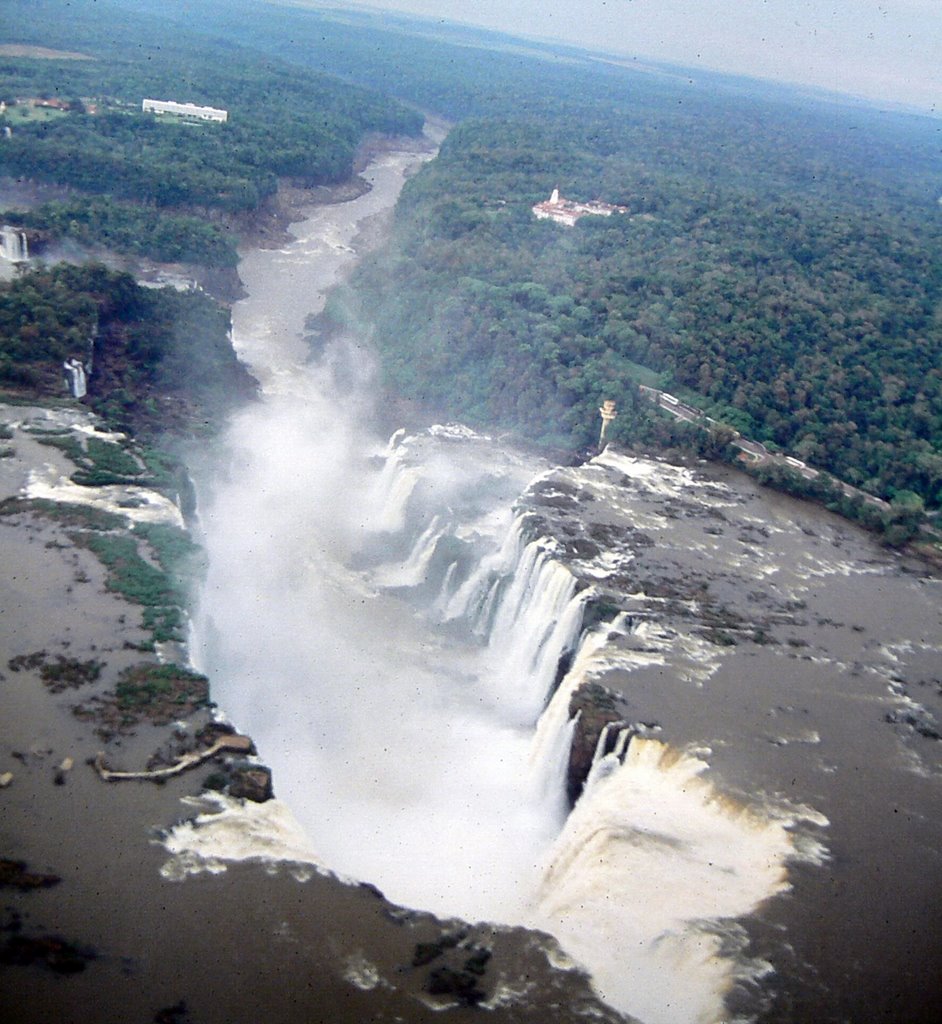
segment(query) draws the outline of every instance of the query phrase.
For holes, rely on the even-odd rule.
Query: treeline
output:
[[[111,272],[100,264],[62,265],[30,271],[0,286],[0,390],[30,399],[67,398],[62,364],[67,359],[78,359],[89,368],[87,404],[112,426],[138,435],[155,436],[168,430],[182,434],[204,433],[216,426],[235,403],[255,395],[255,383],[237,359],[229,341],[229,311],[201,293],[139,287],[129,274]]]
[[[930,508],[942,505],[942,328],[937,313],[942,297],[942,225],[937,204],[918,190],[902,162],[896,190],[880,165],[869,176],[859,164],[823,184],[780,191],[775,182],[801,159],[811,159],[770,124],[748,159],[761,162],[751,183],[741,164],[722,176],[674,135],[675,153],[661,165],[643,150],[605,155],[589,149],[581,123],[567,128],[559,115],[551,125],[489,119],[466,121],[451,133],[438,160],[406,185],[389,251],[365,265],[353,284],[373,323],[390,386],[480,424],[500,423],[552,444],[586,445],[596,430],[598,402],[604,395],[627,406],[637,363],[656,371],[665,386],[687,389],[726,411],[731,425],[888,499],[905,490],[919,494]],[[556,185],[571,199],[601,198],[630,207],[630,215],[583,219],[572,230],[533,218],[530,207]],[[637,422],[627,417],[616,421],[614,436],[637,441]],[[840,152],[819,152],[818,165],[840,162]],[[715,147],[727,141],[717,124]]]
[[[942,219],[938,202],[938,124],[927,119],[810,98],[783,89],[698,72],[696,81],[670,68],[647,67],[644,74],[561,47],[528,47],[496,34],[476,33],[452,40],[431,24],[291,9],[277,22],[234,0],[218,0],[211,13],[233,37],[375,86],[459,121],[436,160],[405,187],[390,249],[363,267],[349,295],[332,303],[335,312],[359,302],[375,332],[390,387],[483,425],[504,424],[546,444],[582,447],[596,434],[598,399],[611,396],[627,411],[616,423],[616,437],[703,448],[703,435],[663,421],[648,403],[635,406],[632,382],[640,364],[752,437],[794,454],[884,498],[917,493],[931,509],[942,506],[942,350],[938,310],[942,301]],[[582,220],[573,230],[534,220],[529,208],[556,187],[571,199],[602,199],[629,207],[631,215]],[[180,18],[186,5],[172,0],[160,10]]]
[[[914,492],[902,490],[897,493],[890,504],[882,507],[865,499],[859,492],[847,493],[838,481],[822,473],[811,479],[779,463],[768,463],[756,468],[748,468],[749,473],[763,483],[800,498],[809,499],[879,534],[883,543],[897,548],[918,537],[925,520],[925,504]]]
[[[286,63],[253,50],[188,31],[105,0],[86,10],[62,0],[11,0],[5,11],[5,40],[83,51],[90,61],[0,57],[0,97],[9,105],[22,98],[53,98],[69,108],[58,116],[22,120],[0,117],[0,125],[12,128],[11,136],[0,136],[0,174],[70,186],[85,193],[132,201],[158,211],[212,218],[254,210],[274,193],[280,176],[306,186],[342,182],[352,174],[355,149],[368,132],[418,134],[424,122],[420,114],[379,93]],[[129,228],[128,214],[98,206],[98,215],[82,225],[82,233],[98,242],[115,229],[125,243],[130,230],[138,230],[140,248],[158,259],[175,235],[194,233],[180,223],[165,226],[152,216]],[[198,103],[228,110],[228,123],[191,123],[141,112],[144,97]],[[232,260],[216,240],[209,248],[213,260]],[[200,244],[182,243],[191,254],[199,254]]]
[[[875,190],[883,192],[882,202],[936,201],[938,136],[932,121],[804,97],[785,87],[706,72],[588,54],[572,47],[524,42],[509,36],[391,15],[283,6],[275,19],[266,8],[239,0],[217,0],[203,7],[202,27],[303,66],[363,84],[458,122],[473,118],[499,119],[538,127],[564,155],[574,147],[590,165],[615,155],[641,179],[619,183],[643,193],[648,173],[730,182],[741,178],[748,190],[800,190],[805,197],[843,192],[860,206]],[[193,23],[194,11],[188,0],[138,0],[136,6],[156,13],[181,31]],[[543,166],[550,189],[557,183],[555,165]]]
[[[150,257],[159,261],[192,263],[211,268],[230,268],[236,266],[239,258],[234,241],[223,229],[196,217],[163,213],[153,208],[127,202],[120,202],[104,197],[89,197],[60,202],[45,203],[28,211],[7,211],[0,213],[0,219],[7,224],[40,230],[61,239],[70,239],[82,245],[100,245],[117,252]]]
[[[422,117],[400,105],[303,71],[273,67],[245,55],[234,73],[231,56],[210,51],[196,56],[195,71],[182,75],[172,60],[107,62],[0,59],[0,95],[9,103],[18,97],[50,94],[71,103],[74,96],[99,102],[98,114],[71,112],[61,118],[17,124],[11,137],[0,140],[0,173],[70,185],[88,192],[108,194],[164,207],[183,206],[217,208],[227,211],[251,210],[275,190],[278,176],[290,177],[306,185],[338,182],[350,175],[356,146],[366,131],[418,132]],[[230,122],[193,124],[143,113],[139,107],[144,97],[173,98],[227,108]]]

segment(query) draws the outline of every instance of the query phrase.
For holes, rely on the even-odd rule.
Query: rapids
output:
[[[201,528],[210,563],[194,631],[194,659],[214,678],[214,695],[233,721],[252,734],[310,845],[296,840],[286,856],[316,861],[343,875],[375,883],[392,901],[444,915],[524,925],[552,932],[570,956],[587,967],[603,999],[644,1022],[707,1022],[754,1014],[768,1003],[762,987],[783,956],[786,941],[749,928],[788,897],[796,866],[804,885],[827,859],[848,746],[831,712],[799,714],[815,686],[802,651],[818,578],[836,609],[849,600],[838,584],[874,577],[916,599],[916,583],[832,522],[803,534],[788,503],[770,512],[731,484],[687,470],[607,452],[581,468],[554,471],[535,457],[453,425],[380,439],[371,430],[372,362],[368,343],[347,337],[312,362],[301,339],[303,322],[357,251],[357,225],[392,205],[416,154],[382,156],[366,173],[373,190],[351,203],[317,209],[282,251],[247,253],[240,269],[249,296],[234,308],[234,345],[263,385],[262,401],[236,415],[223,443],[200,473]],[[585,791],[570,814],[565,797],[572,693],[592,679],[618,690],[647,728],[600,745]],[[853,661],[849,624],[825,642],[820,621],[811,648],[829,667],[828,686],[892,706],[879,668],[866,670],[862,688],[833,666]],[[904,749],[932,780],[922,798],[938,799],[938,772],[925,750],[878,720],[873,733],[900,758]],[[935,649],[929,631],[938,620],[937,596],[922,589],[913,622],[921,652]],[[870,662],[887,663],[868,633]],[[797,745],[812,745],[799,766],[790,755]],[[790,906],[797,933],[810,922]]]

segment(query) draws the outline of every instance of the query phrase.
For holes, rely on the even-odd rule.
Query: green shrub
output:
[[[35,439],[41,444],[59,449],[77,466],[88,466],[88,460],[85,450],[79,439],[72,432],[65,434],[38,434]]]
[[[207,677],[175,664],[141,664],[126,669],[122,672],[115,690],[115,698],[118,708],[124,711],[142,709],[151,717],[158,716],[163,717],[177,715],[183,705],[193,708],[207,705],[209,697]]]
[[[86,451],[95,468],[99,470],[117,475],[134,477],[141,475],[143,468],[139,460],[121,446],[113,442],[94,437],[89,437],[86,443]]]
[[[89,506],[42,499],[25,499],[17,497],[12,497],[0,501],[0,516],[5,516],[30,513],[43,516],[60,523],[64,526],[103,532],[120,529],[126,526],[126,519],[119,515]]]

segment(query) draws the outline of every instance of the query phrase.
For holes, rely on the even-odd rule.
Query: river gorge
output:
[[[358,253],[362,227],[391,210],[406,175],[429,153],[393,152],[378,157],[364,173],[372,189],[351,202],[317,208],[282,249],[247,251],[239,269],[248,296],[233,307],[233,344],[263,388],[260,401],[235,416],[223,440],[196,461],[200,530],[210,563],[193,629],[193,658],[213,679],[214,697],[237,726],[253,736],[297,825],[272,817],[269,856],[289,834],[285,855],[379,887],[390,901],[438,915],[549,931],[572,961],[586,966],[603,1001],[641,1022],[934,1020],[941,928],[942,775],[939,583],[918,566],[878,548],[868,536],[821,510],[759,489],[743,475],[705,464],[680,466],[609,450],[577,467],[555,467],[524,449],[453,424],[378,433],[373,340],[337,337],[315,355],[303,338],[304,324]],[[193,850],[216,866],[235,853],[234,829],[183,826],[167,844],[193,868]]]

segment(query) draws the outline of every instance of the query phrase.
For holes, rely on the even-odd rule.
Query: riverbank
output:
[[[141,621],[141,607],[108,588],[107,571],[88,548],[75,542],[75,512],[17,505],[38,474],[55,480],[74,469],[59,450],[43,446],[29,430],[61,428],[66,420],[91,425],[81,410],[0,407],[8,437],[0,467],[0,538],[6,570],[0,579],[0,610],[3,626],[0,702],[0,1018],[27,1024],[66,1020],[81,1024],[124,1024],[127,1020],[175,1022],[359,1022],[366,1019],[432,1021],[449,1005],[455,1020],[471,1019],[466,997],[496,1000],[494,1019],[545,1021],[552,998],[569,1000],[579,980],[552,972],[538,939],[485,928],[465,928],[392,907],[371,887],[343,883],[309,865],[270,861],[272,837],[301,842],[287,812],[279,803],[226,802],[226,853],[260,858],[250,863],[210,861],[195,875],[196,860],[169,854],[160,839],[183,819],[220,808],[193,804],[221,763],[207,764],[158,783],[104,782],[90,763],[102,749],[110,766],[131,769],[168,761],[195,745],[211,721],[210,708],[179,706],[163,721],[125,706],[119,720],[103,715],[128,669],[159,665]],[[543,977],[538,1009],[505,1017],[499,1009],[501,984],[525,991],[532,977]],[[520,967],[469,975],[463,965],[502,961],[502,952]],[[105,497],[92,487],[85,498],[102,506]],[[199,828],[210,836],[215,826],[206,820]]]
[[[387,1021],[471,1020],[476,1005],[487,1005],[494,1020],[543,1022],[565,1005],[573,1015],[613,1022],[618,1018],[594,999],[581,972],[552,966],[561,960],[554,941],[523,930],[470,926],[395,907],[370,886],[344,882],[316,866],[317,856],[278,800],[223,799],[213,791],[232,756],[160,780],[106,782],[94,768],[100,750],[109,769],[132,771],[168,764],[211,743],[212,699],[219,683],[180,673],[159,716],[151,698],[163,688],[165,659],[182,657],[144,626],[145,607],[120,591],[87,535],[96,523],[109,538],[131,537],[134,523],[156,517],[170,526],[182,522],[172,503],[143,487],[81,487],[69,481],[76,470],[70,438],[107,437],[80,404],[66,401],[51,407],[0,405],[3,439],[0,443],[0,536],[6,572],[0,580],[0,861],[0,1017],[28,1024],[68,1019],[76,1024],[123,1024],[128,1020],[210,1024]],[[155,552],[137,539],[144,564],[158,568]],[[169,837],[190,835],[181,848]]]
[[[407,151],[418,155],[433,153],[450,127],[449,123],[427,113],[425,134],[417,137],[384,135],[369,132],[361,141],[354,155],[352,177],[347,181],[332,185],[303,186],[289,179],[279,179],[277,192],[257,210],[231,222],[230,228],[238,233],[240,249],[244,251],[255,248],[279,248],[290,243],[292,239],[291,226],[305,221],[317,207],[335,205],[350,202],[366,194],[372,186],[363,173],[378,159]],[[378,226],[367,218],[361,224],[360,239],[368,249],[379,242]]]
[[[217,210],[199,211],[211,223],[230,236],[243,254],[254,249],[279,248],[291,242],[291,225],[304,221],[316,207],[347,203],[365,194],[371,186],[362,173],[378,157],[408,149],[415,152],[431,152],[437,144],[429,134],[418,137],[391,136],[369,133],[363,138],[354,155],[354,172],[349,179],[334,184],[304,185],[290,178],[279,178],[277,190],[254,209],[238,213],[225,213]],[[167,286],[183,289],[199,287],[223,303],[232,304],[245,294],[236,268],[214,268],[192,263],[167,263],[147,257],[118,252],[103,245],[84,245],[69,239],[49,239],[44,232],[32,232],[34,255],[51,262],[101,262],[111,269],[130,273],[140,282],[157,287]],[[81,196],[74,188],[0,175],[0,208],[21,211],[32,209],[45,203],[66,202]],[[448,125],[439,119],[429,118],[432,133],[445,134]],[[376,236],[377,227],[363,224],[364,235]],[[13,265],[0,260],[0,274],[8,270],[11,276]]]

